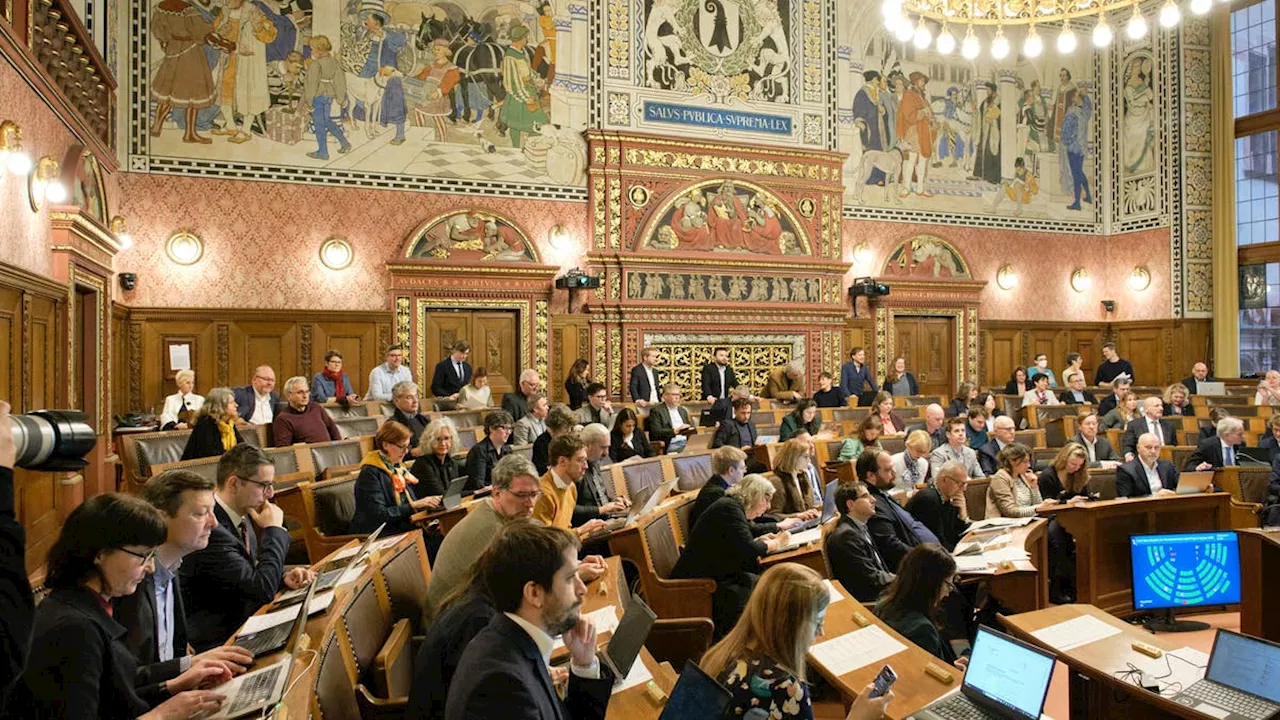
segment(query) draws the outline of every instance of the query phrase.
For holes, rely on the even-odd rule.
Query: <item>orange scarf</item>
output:
[[[391,478],[393,489],[399,504],[401,495],[405,493],[407,485],[417,485],[419,480],[400,464],[390,464],[379,451],[374,450],[366,454],[362,460],[361,466],[368,465],[379,469],[387,473]]]

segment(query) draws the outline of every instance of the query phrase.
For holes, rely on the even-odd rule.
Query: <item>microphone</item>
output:
[[[1234,452],[1239,465],[1242,458],[1250,461],[1250,466],[1256,466],[1267,467],[1271,465],[1271,462],[1260,459],[1249,454],[1243,450],[1238,450]]]

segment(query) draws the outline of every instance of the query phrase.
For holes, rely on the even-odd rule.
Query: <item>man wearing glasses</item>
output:
[[[241,419],[252,424],[269,424],[273,421],[275,408],[281,401],[280,395],[274,391],[276,379],[273,369],[269,366],[263,365],[255,369],[249,385],[232,389]]]
[[[468,482],[463,490],[473,492],[490,486],[492,481],[492,471],[501,459],[510,453],[508,442],[514,431],[514,421],[508,412],[501,410],[488,412],[484,419],[485,438],[474,445],[468,452],[465,465]]]
[[[603,384],[596,382],[588,385],[586,389],[588,404],[579,408],[576,412],[579,424],[586,425],[597,423],[603,425],[611,431],[615,422],[616,414],[608,398],[608,392]]]
[[[541,379],[539,373],[533,369],[526,369],[520,374],[518,391],[504,394],[501,406],[503,410],[510,414],[513,423],[519,421],[528,414],[530,402],[533,395],[537,394],[541,385]]]
[[[217,520],[205,548],[189,554],[179,568],[180,586],[187,613],[188,635],[191,644],[198,653],[223,643],[261,606],[272,601],[282,584],[289,589],[304,587],[314,579],[314,573],[306,567],[284,569],[284,560],[291,540],[283,525],[283,511],[272,502],[275,470],[270,459],[262,449],[242,443],[224,454],[218,462],[214,512]]]

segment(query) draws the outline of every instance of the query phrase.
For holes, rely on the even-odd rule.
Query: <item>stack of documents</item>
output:
[[[983,541],[975,541],[959,544],[953,552],[956,562],[958,572],[971,574],[994,573],[997,565],[1006,562],[1013,562],[1021,569],[1028,569],[1029,553],[1014,544],[1014,537],[1005,531],[1000,534]],[[987,531],[1004,530],[1002,526],[989,527]],[[1003,517],[996,520],[1008,520]]]

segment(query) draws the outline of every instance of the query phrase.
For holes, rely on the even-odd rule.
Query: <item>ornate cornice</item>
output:
[[[815,261],[810,258],[792,260],[790,256],[743,255],[723,252],[723,258],[672,253],[668,255],[622,255],[610,252],[592,252],[587,255],[587,263],[620,265],[624,271],[653,268],[658,269],[671,269],[667,266],[692,266],[766,270],[772,273],[780,272],[807,271],[826,274],[837,273],[842,276],[848,271],[848,264],[838,261]],[[758,259],[740,259],[749,257]]]
[[[68,293],[68,286],[46,277],[0,261],[0,286],[6,286],[21,289],[31,294],[54,300],[64,300]]]

